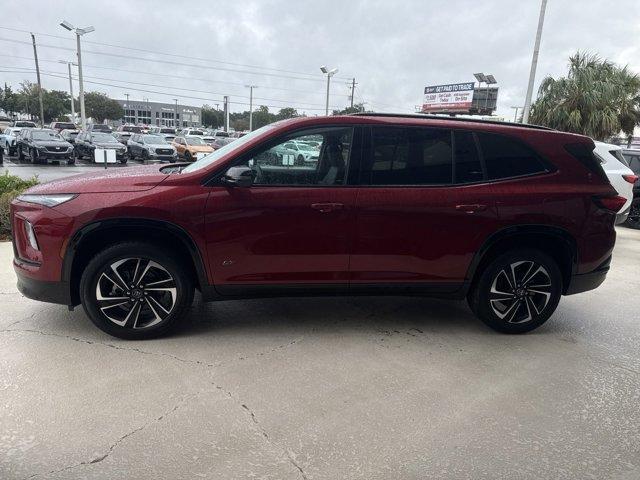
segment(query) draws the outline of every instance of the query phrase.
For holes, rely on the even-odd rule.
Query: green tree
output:
[[[264,106],[259,106],[253,114],[253,128],[254,130],[266,125],[272,123],[277,120],[274,114],[270,113],[268,107],[263,105]]]
[[[121,105],[116,101],[111,99],[105,94],[98,92],[88,92],[84,94],[85,104],[85,109],[87,117],[91,117],[98,122],[102,122],[107,119],[112,120],[121,119],[124,115],[124,111]]]
[[[220,110],[215,109],[208,105],[203,105],[202,110],[202,124],[207,127],[213,128],[217,128],[223,126],[224,122],[224,112]]]
[[[627,67],[621,68],[609,61],[601,59],[596,55],[578,53],[569,58],[569,71],[567,76],[556,79],[548,77],[542,81],[539,91],[539,97],[532,106],[530,120],[534,123],[565,131],[583,134],[598,140],[604,140],[622,131],[627,135],[631,135],[635,126],[640,124],[640,77],[629,71]]]
[[[342,115],[358,113],[363,113],[365,112],[365,108],[363,103],[358,103],[353,105],[353,107],[350,106],[345,108],[341,110],[333,110],[333,115]]]
[[[64,114],[70,113],[70,97],[68,93],[63,91],[48,91],[43,88],[43,99],[44,121],[49,122],[54,121]]]
[[[292,118],[299,117],[300,115],[295,108],[287,107],[280,109],[278,113],[276,115],[276,119],[279,120],[287,119]]]
[[[15,112],[19,111],[19,97],[17,93],[13,92],[12,88],[5,83],[4,87],[0,93],[0,107],[7,115],[11,115]]]

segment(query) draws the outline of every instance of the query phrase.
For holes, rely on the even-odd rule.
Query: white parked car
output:
[[[622,148],[616,145],[596,141],[594,152],[601,162],[603,168],[610,182],[620,196],[624,197],[627,201],[616,217],[616,224],[625,222],[629,214],[630,207],[633,200],[633,185],[636,178],[634,172],[627,166],[627,162],[622,155]]]
[[[0,148],[4,148],[9,156],[15,156],[17,149],[17,138],[18,134],[23,127],[7,127],[0,136]]]

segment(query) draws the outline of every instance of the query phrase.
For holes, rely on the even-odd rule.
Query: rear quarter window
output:
[[[547,168],[536,152],[519,140],[504,135],[480,132],[477,132],[477,136],[486,167],[488,180],[493,180],[523,176],[530,175],[547,171]]]

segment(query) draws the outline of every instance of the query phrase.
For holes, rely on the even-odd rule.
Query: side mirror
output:
[[[228,169],[221,179],[222,183],[228,186],[233,187],[249,187],[253,184],[255,173],[251,168],[244,166],[236,166]]]

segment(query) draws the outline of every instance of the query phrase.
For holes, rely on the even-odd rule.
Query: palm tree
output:
[[[627,67],[621,68],[609,61],[600,59],[597,55],[578,53],[569,58],[569,71],[567,76],[556,79],[548,77],[543,80],[539,89],[539,97],[532,106],[531,119],[532,123],[548,126],[555,129],[587,135],[600,141],[615,135],[621,131],[628,135],[632,135],[635,126],[640,124],[640,77],[630,72]]]

